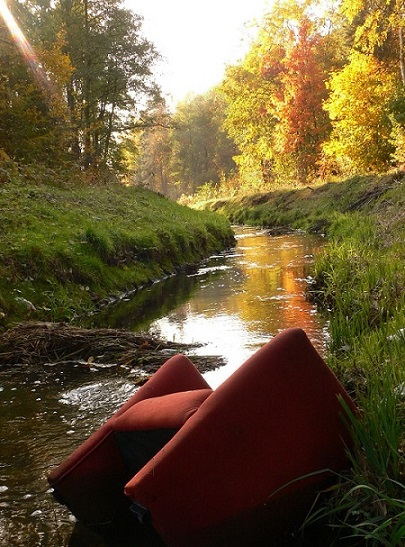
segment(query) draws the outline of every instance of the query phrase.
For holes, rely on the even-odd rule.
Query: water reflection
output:
[[[237,228],[237,246],[233,250],[211,257],[195,274],[179,276],[154,285],[124,304],[115,307],[113,313],[102,317],[103,324],[114,327],[127,327],[137,330],[143,328],[162,338],[178,342],[203,344],[197,353],[224,357],[227,365],[218,371],[207,373],[207,380],[215,387],[260,346],[277,333],[291,326],[298,326],[304,329],[314,344],[321,352],[325,341],[324,322],[316,313],[313,305],[306,301],[304,294],[314,255],[322,245],[322,239],[302,234],[269,237],[266,232],[247,228]],[[164,302],[164,310],[159,314],[160,302]]]
[[[199,278],[181,273],[176,275],[155,283],[131,295],[124,297],[118,302],[103,309],[103,311],[89,318],[86,326],[98,326],[114,328],[123,328],[137,330],[147,329],[152,321],[168,314],[184,302],[192,298],[194,293],[198,290]]]
[[[149,328],[163,337],[183,342],[204,342],[204,346],[198,350],[201,354],[223,355],[229,364],[218,371],[206,373],[207,380],[215,387],[259,347],[277,333],[291,326],[298,326],[304,329],[315,345],[322,351],[325,336],[323,319],[317,315],[313,305],[306,300],[304,294],[314,255],[319,249],[322,243],[319,239],[300,234],[275,237],[269,237],[266,233],[245,229],[237,234],[238,243],[236,249],[225,257],[226,268],[223,264],[224,257],[213,257],[208,265],[197,273],[205,277],[194,297],[165,317],[153,322]],[[212,272],[221,273],[220,278],[212,277]]]

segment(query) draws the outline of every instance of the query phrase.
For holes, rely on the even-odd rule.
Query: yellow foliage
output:
[[[333,125],[333,129],[330,141],[324,145],[324,151],[327,156],[335,158],[346,171],[349,164],[352,171],[378,171],[386,169],[390,154],[389,138],[390,134],[390,125],[386,113],[397,88],[397,77],[384,65],[373,56],[358,52],[354,52],[350,55],[348,64],[339,72],[333,74],[330,82],[331,94],[324,107],[329,113]]]
[[[350,23],[352,23],[354,19],[364,8],[364,4],[365,4],[364,0],[343,0],[340,9],[342,14],[346,16]]]

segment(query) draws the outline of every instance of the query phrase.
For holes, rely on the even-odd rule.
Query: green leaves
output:
[[[240,177],[244,180],[256,177],[258,186],[271,185],[281,182],[303,182],[316,174],[321,158],[321,144],[328,138],[330,127],[327,114],[323,109],[323,102],[327,95],[325,83],[328,77],[328,67],[333,64],[333,51],[327,48],[328,38],[323,22],[311,13],[311,2],[284,1],[276,4],[264,20],[258,38],[241,64],[228,70],[222,88],[228,102],[227,115],[224,125],[241,150],[241,154],[237,159]]]
[[[137,107],[139,101],[159,94],[152,75],[154,63],[158,57],[156,49],[142,34],[141,17],[123,8],[119,0],[59,0],[51,4],[32,0],[12,7],[41,66],[50,82],[49,86],[39,86],[30,69],[31,59],[23,57],[16,48],[6,27],[0,23],[0,40],[3,45],[0,52],[2,71],[0,79],[0,147],[11,157],[28,163],[36,159],[49,164],[73,159],[86,167],[108,165],[119,144],[118,133],[123,130],[130,115],[139,114]]]

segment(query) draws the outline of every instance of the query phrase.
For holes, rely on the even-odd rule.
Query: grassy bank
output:
[[[71,179],[68,173],[26,168],[17,172],[2,171],[3,180],[0,184],[0,327],[5,327],[19,321],[29,319],[58,321],[72,319],[95,309],[103,299],[109,295],[131,290],[162,277],[190,264],[194,264],[210,254],[231,244],[233,237],[229,222],[221,216],[207,212],[198,212],[174,203],[146,190],[114,184],[93,187]]]
[[[317,257],[313,284],[309,293],[328,312],[330,324],[330,342],[328,362],[355,398],[361,410],[361,420],[353,420],[356,444],[351,472],[341,477],[329,505],[322,508],[314,517],[327,517],[337,529],[337,535],[353,537],[358,544],[395,546],[404,545],[405,541],[405,245],[405,178],[403,174],[380,177],[358,177],[342,182],[311,188],[251,196],[226,202],[211,203],[210,207],[225,214],[234,222],[270,227],[286,226],[326,234],[328,242],[322,255]]]

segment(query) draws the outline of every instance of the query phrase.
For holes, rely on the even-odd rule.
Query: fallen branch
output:
[[[195,346],[164,341],[150,336],[136,334],[125,330],[103,328],[99,329],[87,329],[59,323],[30,322],[21,324],[0,335],[0,366],[18,364],[35,365],[76,363],[97,366],[97,364],[123,366],[140,369],[148,374],[154,372],[172,355],[179,353],[189,353]],[[221,358],[217,357],[193,355],[189,357],[201,372],[214,369],[223,364]]]

